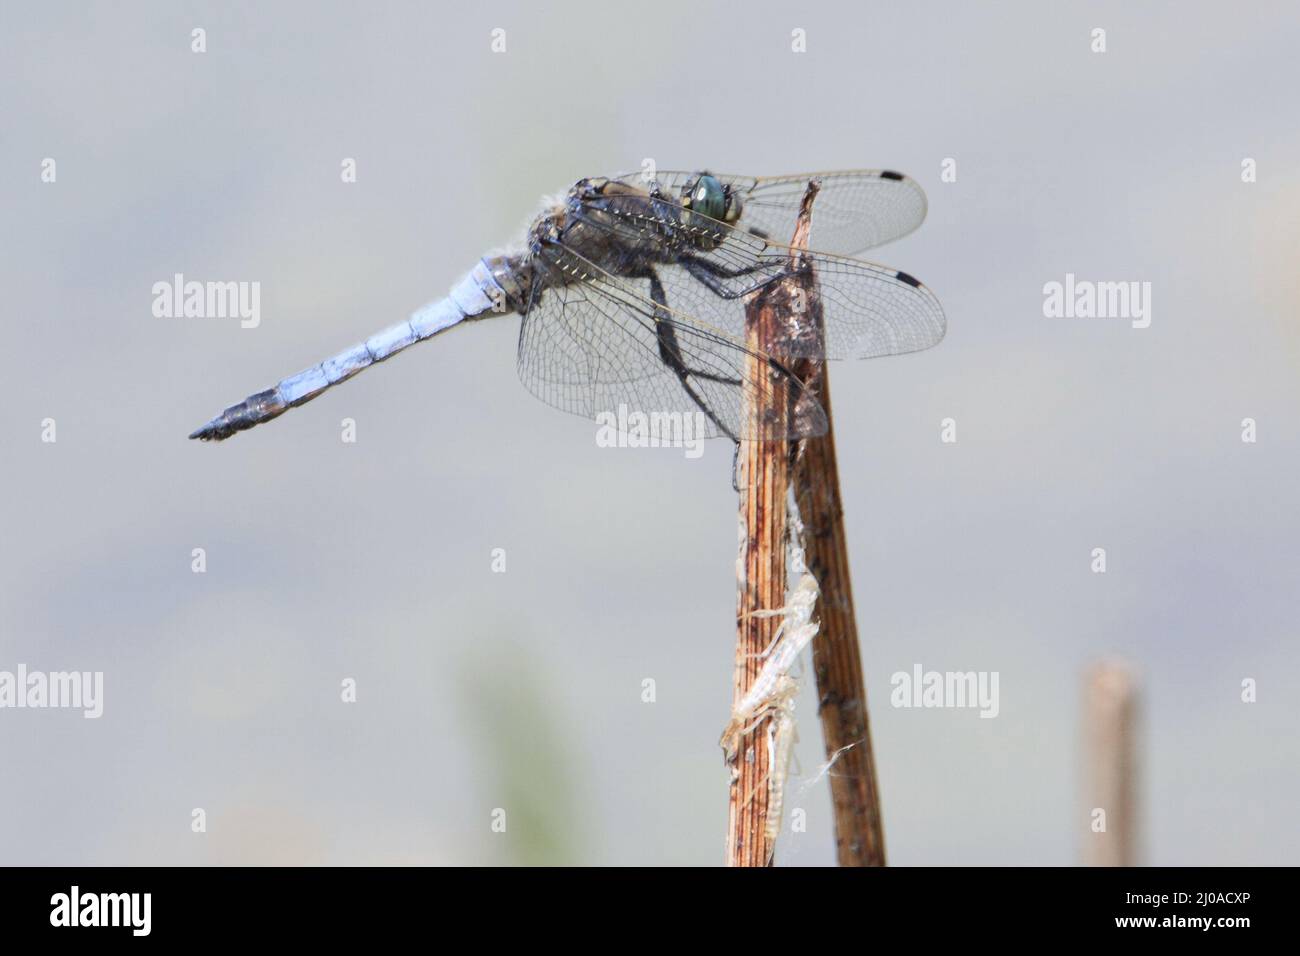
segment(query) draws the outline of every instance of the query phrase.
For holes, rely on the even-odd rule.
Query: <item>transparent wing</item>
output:
[[[670,307],[733,336],[744,337],[745,297],[785,274],[793,251],[785,245],[698,215],[663,199],[647,202],[596,199],[581,204],[584,223],[607,234],[610,248],[636,248],[655,243],[668,263],[659,269]],[[799,351],[781,352],[777,357],[869,358],[923,350],[941,342],[947,326],[941,305],[929,289],[905,272],[844,256],[804,251],[800,255],[815,269],[824,317],[824,344],[815,356]],[[821,210],[819,193],[812,212],[814,234]],[[797,346],[806,349],[813,341],[803,336]]]
[[[736,227],[779,242],[789,242],[805,188],[810,179],[820,179],[823,187],[816,201],[809,246],[830,252],[851,255],[899,239],[919,227],[927,214],[927,200],[921,187],[907,175],[887,170],[846,170],[772,177],[747,177],[709,172],[742,199],[742,212]],[[702,172],[656,170],[652,178],[638,172],[612,177],[645,189],[657,182],[666,197],[679,201]]]
[[[652,278],[624,280],[616,278],[580,256],[557,248],[554,261],[536,260],[532,300],[524,315],[518,351],[518,372],[523,383],[537,398],[565,411],[591,418],[608,416],[623,429],[638,416],[652,428],[670,427],[689,416],[691,436],[742,439],[791,439],[823,434],[828,426],[819,403],[783,365],[735,339],[653,301]]]

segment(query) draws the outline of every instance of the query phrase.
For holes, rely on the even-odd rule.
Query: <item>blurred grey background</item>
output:
[[[890,857],[894,864],[1075,864],[1084,838],[1080,710],[1084,668],[1102,655],[1123,655],[1141,674],[1142,859],[1153,864],[1295,864],[1300,773],[1297,618],[1300,189],[1297,185],[1300,13],[1287,4],[711,4],[406,4],[8,3],[0,23],[0,155],[4,369],[0,382],[0,669],[103,670],[105,714],[0,709],[0,862],[12,864],[405,863],[718,864],[723,858],[727,777],[716,742],[730,705],[736,526],[730,447],[714,442],[696,462],[674,449],[599,449],[594,425],[533,400],[513,370],[518,318],[483,323],[422,346],[274,423],[214,447],[184,437],[221,408],[388,325],[445,291],[483,252],[512,238],[546,192],[639,163],[763,174],[859,166],[905,170],[927,190],[931,214],[920,232],[871,256],[921,277],[945,303],[950,334],[933,352],[833,367],[844,497]],[[807,810],[809,830],[782,838],[781,864],[827,864],[835,860],[814,698],[803,695],[800,765],[786,804]],[[890,674],[923,668],[1000,672],[1001,714],[890,708]],[[153,317],[151,285],[174,275],[262,283],[261,322]],[[1043,318],[1043,285],[1065,277],[1152,282],[1152,322]],[[1090,573],[1092,548],[1107,548],[1108,573]],[[946,417],[957,420],[957,444],[938,440]],[[340,441],[341,419],[356,419],[356,444]],[[1240,441],[1245,417],[1258,421],[1258,443]],[[193,28],[206,29],[207,53],[190,52]],[[1258,681],[1258,703],[1239,700],[1245,678]],[[1107,30],[1107,53],[1090,51],[1094,27]],[[43,158],[57,160],[57,183],[41,182]],[[507,833],[491,831],[492,809],[507,810]],[[1257,160],[1258,182],[1240,181],[1245,157]],[[57,420],[57,443],[40,441],[44,418]],[[506,30],[506,53],[490,52],[492,29]],[[807,53],[790,51],[794,28],[806,30]],[[207,811],[207,833],[190,832],[196,807]],[[357,703],[339,701],[346,678],[357,681]],[[505,549],[507,572],[491,572],[492,549]],[[944,159],[957,160],[957,182],[940,181]],[[359,181],[339,180],[350,156]]]

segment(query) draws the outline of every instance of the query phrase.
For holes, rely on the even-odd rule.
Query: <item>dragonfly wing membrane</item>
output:
[[[743,208],[735,226],[781,243],[790,240],[806,185],[814,177],[823,184],[814,208],[809,245],[813,248],[850,256],[905,237],[921,225],[927,213],[927,201],[922,187],[907,175],[889,170],[843,170],[770,177],[750,177],[708,172],[739,196]],[[640,172],[615,177],[646,189],[656,182],[666,197],[678,202],[701,172],[655,170],[652,177]]]
[[[793,254],[813,266],[823,307],[824,339],[816,356],[784,353],[776,357],[870,358],[919,351],[939,343],[946,332],[946,320],[938,300],[928,288],[908,274],[892,268],[836,254],[793,250],[787,245],[708,219],[708,242],[697,242],[700,228],[683,229],[682,222],[699,222],[680,206],[661,199],[656,212],[647,214],[644,207],[627,207],[593,202],[583,222],[609,233],[614,243],[644,242],[648,236],[661,236],[671,262],[659,269],[673,308],[733,336],[744,337],[745,298],[787,273]]]
[[[735,440],[792,439],[825,433],[827,421],[819,403],[784,365],[640,291],[641,283],[653,289],[656,278],[647,276],[642,282],[617,278],[584,259],[585,281],[570,281],[554,266],[538,271],[538,283],[522,323],[517,366],[522,382],[534,395],[553,406],[578,415],[626,423],[632,415],[673,427],[689,415],[693,436],[726,437]]]

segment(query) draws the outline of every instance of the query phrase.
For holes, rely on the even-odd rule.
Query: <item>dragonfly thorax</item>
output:
[[[529,249],[534,255],[538,254],[544,245],[560,242],[566,217],[566,210],[564,205],[558,205],[537,218],[531,228],[528,240]]]

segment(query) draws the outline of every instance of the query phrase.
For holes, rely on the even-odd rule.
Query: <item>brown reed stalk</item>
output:
[[[734,699],[737,703],[752,684],[761,664],[758,655],[770,646],[777,619],[752,617],[749,612],[780,607],[785,603],[786,490],[792,484],[806,530],[805,551],[808,566],[822,592],[816,611],[821,630],[813,643],[814,668],[830,778],[839,864],[843,866],[885,865],[885,852],[879,793],[870,736],[844,529],[827,370],[820,359],[799,359],[791,368],[826,411],[827,434],[791,445],[771,440],[746,443],[741,456],[742,582],[739,597]],[[790,351],[780,337],[796,326],[823,335],[821,307],[814,270],[798,253],[807,248],[812,206],[821,184],[813,180],[805,191],[791,246],[795,250],[788,275],[765,288],[747,307],[747,344],[754,350],[779,356]],[[768,759],[767,720],[743,737],[730,794],[727,863],[737,866],[769,866],[773,853],[766,834]],[[801,315],[790,315],[796,301]]]
[[[753,613],[783,607],[786,600],[786,501],[791,472],[791,449],[785,441],[745,441],[739,452],[739,512],[741,524],[737,624],[733,710],[754,683],[762,664],[761,655],[770,645],[779,622],[777,618],[757,616]],[[741,737],[730,789],[727,861],[730,866],[769,866],[774,852],[767,833],[769,759],[767,730],[770,717],[759,721]],[[750,381],[763,383],[771,374],[762,355],[779,354],[789,304],[811,279],[810,272],[797,270],[794,262],[788,275],[764,288],[746,305],[746,343],[750,350]],[[806,247],[812,198],[819,187],[810,183],[791,244],[797,249]],[[754,395],[753,417],[760,420],[766,415],[762,405],[774,396]]]
[[[1084,838],[1083,851],[1085,866],[1135,866],[1138,855],[1137,822],[1137,728],[1138,692],[1137,681],[1131,669],[1123,662],[1112,660],[1095,664],[1087,673],[1084,691],[1084,726],[1086,768],[1084,801],[1085,818],[1089,826]],[[1094,830],[1096,810],[1105,812],[1105,831]]]

